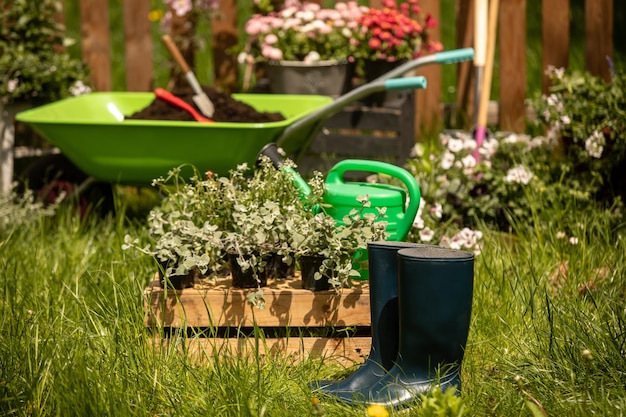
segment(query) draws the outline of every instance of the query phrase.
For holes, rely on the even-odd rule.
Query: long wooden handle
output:
[[[184,74],[189,73],[190,69],[186,61],[178,48],[172,39],[169,35],[166,34],[162,36],[162,40],[175,60],[181,68]]]
[[[488,108],[491,89],[495,50],[497,22],[498,18],[498,12],[499,0],[490,0],[489,7],[488,32],[488,38],[486,55],[486,59],[482,84],[478,116],[477,125],[484,127],[487,125]]]

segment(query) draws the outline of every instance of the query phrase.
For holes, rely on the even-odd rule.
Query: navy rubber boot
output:
[[[399,339],[398,355],[394,365],[384,376],[366,390],[332,393],[338,398],[349,403],[379,404],[389,407],[400,407],[415,400],[437,385],[444,391],[450,386],[456,386],[460,392],[460,370],[469,331],[473,291],[474,267],[474,254],[464,251],[431,246],[403,249],[398,252],[398,279]]]
[[[371,327],[372,344],[368,358],[355,372],[343,380],[333,381],[329,380],[312,382],[308,384],[311,389],[332,395],[340,394],[350,396],[354,393],[368,389],[380,379],[385,376],[392,367],[397,356],[399,340],[398,313],[398,287],[397,254],[400,249],[413,248],[424,246],[420,244],[404,242],[382,241],[368,243],[369,280]]]

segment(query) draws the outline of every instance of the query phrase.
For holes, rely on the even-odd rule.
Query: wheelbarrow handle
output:
[[[474,56],[474,48],[462,48],[456,50],[444,51],[412,60],[401,65],[393,69],[374,80],[397,78],[411,71],[423,66],[431,64],[451,64],[472,60]]]
[[[385,80],[384,85],[384,90],[395,90],[418,89],[425,89],[427,86],[427,81],[425,77],[421,76],[416,76],[414,77],[407,77],[397,78]]]
[[[386,89],[385,81],[397,78],[419,67],[431,64],[454,63],[473,59],[474,53],[474,48],[464,48],[456,50],[446,51],[418,58],[401,65],[377,78],[371,82],[363,85],[341,96],[328,105],[296,121],[285,128],[275,141],[278,146],[282,147],[295,137],[307,135],[306,140],[299,139],[300,143],[294,160],[298,161],[306,151],[314,137],[314,133],[319,130],[326,120],[348,105],[374,92]]]

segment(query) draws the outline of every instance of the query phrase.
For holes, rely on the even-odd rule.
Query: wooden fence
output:
[[[570,45],[570,0],[543,0],[541,4],[542,12],[542,66],[544,70],[548,66],[567,67],[570,48],[584,48],[586,69],[607,79],[610,73],[605,59],[613,54],[613,14],[614,0],[585,0],[585,45]],[[527,0],[501,0],[499,8],[498,37],[499,48],[498,71],[500,85],[498,123],[500,130],[524,131],[526,113],[527,81],[526,66]],[[153,61],[152,35],[148,18],[151,0],[122,0],[124,20],[126,81],[128,91],[149,91],[153,89],[153,66],[145,64]],[[107,0],[80,0],[82,45],[83,57],[91,68],[95,88],[99,91],[111,90],[111,54],[108,13],[109,5]],[[229,55],[226,50],[238,42],[236,0],[221,0],[220,19],[212,22],[212,43],[216,85],[231,93],[237,77],[235,57]],[[423,127],[428,126],[441,119],[442,111],[441,67],[431,66],[419,70],[428,80],[428,89],[417,92],[416,123]],[[456,47],[473,47],[474,21],[474,0],[456,0]],[[473,63],[459,64],[457,79],[457,107],[470,117],[474,111],[474,86]],[[421,0],[420,5],[439,21],[441,13],[439,0]],[[382,0],[370,0],[371,6],[379,6]],[[440,39],[439,27],[433,33],[433,39]]]

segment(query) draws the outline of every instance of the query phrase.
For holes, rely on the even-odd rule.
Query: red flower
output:
[[[382,45],[381,41],[377,38],[373,38],[369,40],[368,45],[371,49],[378,50],[381,46]]]

